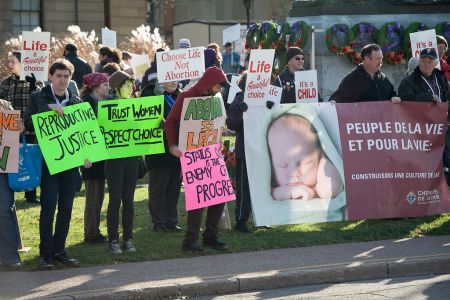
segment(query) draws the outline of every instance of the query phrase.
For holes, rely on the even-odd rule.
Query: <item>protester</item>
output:
[[[123,241],[123,246],[126,252],[136,252],[136,248],[132,240],[132,236],[134,216],[134,194],[138,177],[139,162],[137,157],[125,157],[127,158],[110,159],[105,162],[105,172],[109,193],[109,201],[107,215],[107,221],[109,250],[115,254],[122,254],[122,250],[119,243],[119,236],[118,232],[119,220],[119,214],[121,203],[123,204],[122,213]],[[112,75],[109,79],[109,83],[110,87],[114,92],[116,99],[127,99],[131,97],[134,81],[133,77],[127,73],[119,70]]]
[[[438,35],[436,36],[437,40],[437,44],[441,70],[444,74],[447,81],[450,81],[450,67],[445,60],[445,55],[448,49],[448,44],[446,40],[443,36]]]
[[[120,65],[121,63],[121,56],[117,50],[106,46],[99,49],[99,63],[95,65],[97,66],[95,68],[95,72],[101,72],[102,67],[107,64],[112,62],[116,63]]]
[[[100,215],[105,194],[105,186],[104,161],[100,161],[92,164],[91,168],[81,168],[82,172],[82,178],[85,182],[86,203],[84,213],[84,241],[87,243],[102,243],[106,242],[106,237],[102,235],[99,228],[100,222]],[[95,73],[88,74],[83,77],[84,86],[81,92],[82,100],[90,104],[96,116],[97,115],[98,109],[98,100],[107,99],[110,90],[108,77],[104,74],[95,72]]]
[[[8,182],[8,173],[0,173],[0,246],[0,259],[1,267],[7,269],[17,269],[21,267],[21,260],[18,252],[19,246],[18,225],[17,220],[14,214],[15,207],[14,204],[14,193],[10,188]],[[12,110],[13,108],[9,101],[0,99],[0,110]],[[19,124],[21,132],[23,128],[21,120]]]
[[[247,225],[251,211],[251,201],[245,155],[244,142],[244,133],[243,112],[247,111],[248,106],[244,101],[244,95],[242,91],[245,90],[247,75],[247,71],[244,71],[238,80],[238,85],[241,91],[236,94],[233,101],[227,110],[227,115],[226,124],[228,128],[236,132],[236,137],[234,153],[236,160],[236,181],[237,185],[236,189],[235,226],[235,230],[247,233],[251,233]]]
[[[9,53],[8,61],[8,65],[11,72],[11,75],[5,78],[0,85],[0,99],[5,99],[12,105],[13,109],[20,110],[22,116],[30,100],[31,93],[43,87],[42,82],[36,80],[33,74],[24,78],[27,80],[20,80],[21,60],[21,52],[17,51]],[[26,202],[34,204],[40,204],[36,194],[36,190],[35,190],[25,192],[25,196]],[[25,137],[27,143],[37,143],[36,138],[34,133],[26,132]]]
[[[160,48],[156,50],[153,60],[151,63],[150,67],[146,70],[142,79],[142,89],[145,89],[146,86],[153,81],[155,81],[157,77],[157,66],[156,53],[165,51],[165,49],[161,48]]]
[[[330,100],[340,103],[346,103],[370,101],[377,101],[390,100],[395,103],[400,100],[393,86],[389,80],[381,70],[383,56],[380,45],[375,44],[370,44],[362,47],[361,55],[362,63],[344,77],[337,90],[331,95]]]
[[[294,73],[298,71],[303,71],[305,59],[304,55],[303,50],[297,47],[289,47],[286,52],[287,64],[284,69],[275,79],[273,83],[274,86],[282,87],[281,103],[296,103],[295,86],[295,77]]]
[[[216,67],[209,67],[205,72],[198,82],[190,89],[180,94],[177,99],[165,122],[165,130],[170,153],[177,157],[181,157],[181,152],[177,146],[179,126],[184,99],[190,97],[213,96],[221,91],[222,86],[226,85],[230,85],[225,76],[222,70]],[[203,245],[209,247],[219,250],[227,249],[227,245],[219,240],[218,235],[218,223],[223,212],[224,204],[216,204],[218,205],[209,206],[207,210],[206,228],[203,234]],[[202,218],[203,209],[198,209],[187,212],[187,229],[185,237],[182,244],[183,251],[191,251],[197,253],[203,253],[203,248],[197,244]]]
[[[64,51],[64,58],[71,62],[74,67],[74,72],[72,78],[76,83],[79,90],[83,85],[83,76],[87,74],[92,73],[92,69],[90,65],[82,58],[78,56],[77,52],[77,48],[74,44],[70,44],[70,43],[65,46]]]
[[[220,51],[220,46],[216,43],[211,43],[206,47],[214,50],[216,50],[215,51],[217,55],[217,67],[222,68],[223,59],[222,55]]]
[[[165,232],[169,230],[177,232],[183,230],[178,225],[178,220],[177,207],[181,184],[181,167],[179,158],[172,156],[168,150],[166,138],[164,134],[164,141],[165,153],[149,155],[145,156],[145,162],[148,169],[149,178],[148,179],[148,208],[153,224],[153,230],[157,232]],[[148,85],[142,92],[141,97],[163,95],[164,97],[164,120],[166,119],[178,96],[181,92],[177,82],[167,82],[160,84],[155,81]],[[165,125],[163,120],[161,126]]]
[[[40,260],[39,264],[41,268],[48,269],[53,268],[53,260],[56,260],[66,265],[72,266],[78,264],[77,259],[69,258],[65,250],[65,244],[70,224],[73,202],[78,183],[81,181],[78,168],[74,168],[52,175],[51,176],[45,160],[42,167],[41,184],[41,207],[39,224],[40,234]],[[34,131],[32,119],[32,115],[44,112],[51,111],[49,104],[56,104],[54,111],[61,115],[64,114],[63,107],[80,103],[80,99],[71,93],[68,89],[69,82],[74,70],[73,65],[65,59],[58,59],[50,66],[49,71],[50,85],[46,86],[41,90],[33,93],[24,114],[24,120],[26,128],[30,131]],[[58,207],[55,226],[53,232],[53,223],[56,207]],[[86,168],[90,167],[90,163],[87,159],[85,165]]]
[[[230,42],[226,42],[224,46],[225,50],[222,54],[223,60],[223,65],[222,63],[223,71],[227,74],[231,73],[235,74],[238,74],[239,69],[240,55],[232,50],[232,45]]]

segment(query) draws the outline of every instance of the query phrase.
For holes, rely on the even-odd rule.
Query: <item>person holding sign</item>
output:
[[[370,101],[379,101],[390,100],[395,103],[400,100],[393,86],[390,81],[381,70],[383,56],[382,51],[380,46],[376,44],[369,44],[362,48],[361,53],[362,63],[344,77],[337,90],[331,95],[330,100],[340,103],[348,103]]]
[[[45,161],[42,168],[41,187],[41,207],[39,224],[40,234],[40,267],[44,269],[52,269],[54,259],[66,265],[71,266],[78,264],[77,259],[69,258],[65,250],[65,244],[70,224],[73,202],[77,187],[81,179],[78,168],[74,168],[52,175],[50,173]],[[41,90],[32,94],[29,104],[24,114],[24,120],[27,130],[31,131],[35,130],[32,120],[32,115],[52,110],[59,114],[64,114],[64,107],[77,104],[82,102],[79,98],[71,93],[68,89],[69,82],[73,73],[74,69],[73,65],[65,59],[57,59],[49,69],[49,76],[51,84],[45,87]],[[56,207],[58,207],[55,226],[53,223]],[[84,167],[89,167],[90,163],[87,159]]]
[[[165,126],[165,130],[170,153],[176,157],[181,157],[181,152],[177,145],[178,135],[178,130],[180,122],[184,99],[192,97],[213,96],[221,92],[223,86],[230,86],[223,71],[219,68],[215,67],[211,67],[206,69],[204,74],[192,88],[180,94],[172,108],[166,120]],[[227,245],[218,239],[218,224],[224,208],[224,203],[216,205],[209,206],[207,211],[206,228],[203,237],[203,245],[209,247],[219,250],[227,249]],[[202,220],[203,209],[198,209],[187,212],[187,231],[181,247],[185,251],[190,251],[196,253],[203,253],[203,248],[197,244]]]
[[[92,164],[91,168],[81,168],[82,174],[82,178],[85,182],[86,201],[84,213],[84,241],[88,243],[102,243],[106,242],[106,238],[101,233],[99,228],[100,222],[100,215],[105,193],[105,184],[104,161],[100,161]],[[97,116],[98,109],[98,101],[107,98],[110,90],[108,77],[104,74],[95,72],[83,76],[84,86],[80,93],[81,96],[84,102],[88,102]]]
[[[132,236],[134,215],[134,194],[138,178],[139,162],[137,157],[125,157],[127,158],[112,159],[105,161],[105,173],[110,197],[107,214],[107,221],[109,249],[113,254],[122,254],[122,250],[119,243],[119,236],[118,232],[119,220],[119,214],[121,203],[123,204],[122,216],[123,238],[123,245],[126,252],[136,252],[135,246],[132,240]],[[112,75],[109,79],[109,83],[110,87],[114,92],[116,99],[130,99],[133,91],[134,79],[128,73],[119,70]]]
[[[19,238],[17,229],[18,227],[17,220],[13,212],[14,208],[14,193],[10,188],[8,182],[8,173],[0,173],[0,248],[0,259],[1,267],[7,269],[16,269],[21,267],[21,260],[18,252],[19,246]],[[0,99],[0,110],[11,110],[13,109],[8,101]],[[20,126],[19,130],[23,132],[23,126],[21,121]]]
[[[232,73],[233,74],[238,74],[239,69],[240,55],[232,50],[232,45],[230,42],[226,42],[224,46],[225,51],[222,54],[223,61],[222,66],[223,69],[226,74]]]

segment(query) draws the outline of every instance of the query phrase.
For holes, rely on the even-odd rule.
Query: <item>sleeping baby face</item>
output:
[[[272,123],[268,131],[268,144],[271,158],[273,173],[275,179],[278,186],[289,185],[293,186],[304,185],[314,188],[317,182],[317,173],[319,162],[322,156],[322,151],[319,142],[318,137],[309,121],[297,115],[286,115],[279,118]]]

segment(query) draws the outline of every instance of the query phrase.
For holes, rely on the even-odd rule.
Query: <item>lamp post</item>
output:
[[[250,10],[253,0],[243,0],[243,3],[246,9],[247,19],[247,29],[249,28],[250,24]]]

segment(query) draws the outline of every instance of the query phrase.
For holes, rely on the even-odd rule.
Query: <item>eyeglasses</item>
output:
[[[305,58],[303,57],[295,57],[296,60],[303,60],[304,62]]]

